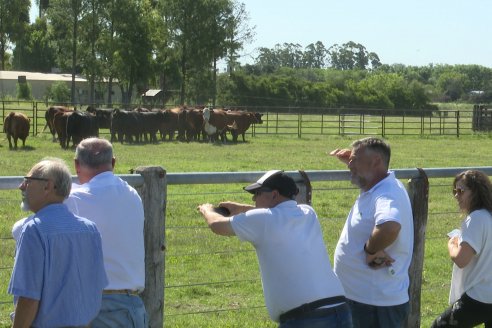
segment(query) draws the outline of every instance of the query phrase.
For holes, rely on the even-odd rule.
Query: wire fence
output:
[[[252,111],[260,111],[263,115],[263,124],[254,124],[248,133],[252,135],[272,134],[279,135],[293,135],[300,138],[304,135],[372,135],[388,136],[395,135],[427,135],[460,136],[474,133],[473,105],[469,110],[444,110],[431,112],[415,110],[406,110],[360,109],[309,108],[277,107],[238,107],[242,109]],[[12,101],[0,101],[0,106],[2,111],[1,130],[3,134],[3,123],[6,116],[12,111],[24,112],[31,120],[31,128],[30,132],[33,136],[43,132],[46,124],[44,116],[49,104],[42,102]],[[79,110],[85,110],[86,106],[79,105]],[[139,104],[128,106],[135,109]],[[101,134],[106,134],[110,132],[104,130]],[[115,104],[113,108],[117,108],[119,104]]]
[[[165,297],[164,314],[166,326],[196,326],[196,322],[204,322],[222,317],[246,316],[265,319],[264,327],[270,327],[267,311],[264,306],[261,284],[255,251],[249,243],[243,243],[234,238],[226,238],[214,235],[208,228],[196,211],[196,205],[206,202],[217,203],[226,199],[242,202],[251,202],[250,195],[242,191],[241,186],[237,184],[211,185],[197,187],[186,185],[168,185],[165,240],[166,244],[165,267]],[[422,289],[422,318],[428,320],[435,317],[446,307],[451,268],[445,247],[447,238],[445,233],[459,226],[459,216],[455,202],[450,192],[452,178],[439,179],[430,179],[429,215],[426,236],[426,248]],[[328,252],[331,258],[347,214],[359,191],[345,181],[313,182],[312,203],[319,216]],[[0,254],[0,323],[7,322],[9,313],[13,310],[12,299],[6,292],[13,264],[15,245],[10,235],[10,229],[15,221],[26,215],[19,210],[19,196],[16,190],[0,190],[0,241],[1,245]]]
[[[229,244],[227,250],[223,250],[223,242],[219,236],[214,236],[195,214],[185,217],[180,217],[178,223],[169,213],[166,225],[166,230],[172,229],[174,236],[170,236],[167,240],[166,267],[165,305],[165,320],[173,326],[179,322],[196,321],[191,318],[181,318],[177,321],[177,317],[189,317],[206,316],[242,311],[248,312],[261,310],[266,315],[263,301],[260,277],[257,271],[248,272],[253,276],[245,277],[238,273],[231,275],[228,269],[224,269],[223,275],[212,280],[200,274],[193,274],[203,261],[210,263],[222,262],[224,257],[233,262],[238,257],[244,258],[250,266],[257,270],[256,255],[252,247],[227,240]],[[448,199],[443,203],[444,207],[429,211],[428,232],[426,236],[426,243],[432,248],[434,244],[442,245],[438,266],[447,267],[435,273],[435,277],[429,276],[422,287],[423,301],[423,306],[430,295],[440,294],[441,307],[433,304],[431,312],[423,311],[422,315],[431,318],[435,317],[445,308],[449,286],[451,268],[444,247],[447,241],[446,232],[459,225],[458,214],[450,192]],[[318,213],[328,251],[332,259],[334,249],[352,202],[355,200],[358,190],[349,186],[344,187],[337,184],[331,188],[328,184],[313,184],[313,206]],[[232,286],[227,291],[221,290],[221,302],[209,304],[213,301],[203,301],[210,306],[194,311],[176,305],[184,299],[176,295],[188,294],[182,290],[188,290],[192,295],[197,286],[213,289],[218,285]],[[226,190],[221,194],[203,195],[190,195],[186,200],[174,194],[169,194],[168,199],[169,212],[176,207],[187,206],[200,203],[199,198],[228,199],[238,197],[230,190]],[[232,304],[226,300],[233,298],[237,291],[243,289],[244,284],[251,284],[255,286],[256,302],[251,304],[245,301],[242,305]],[[439,198],[443,191],[450,188],[451,181],[447,183],[433,183],[432,188],[432,194]],[[173,276],[178,275],[175,271],[180,272],[192,272],[190,278],[178,284],[173,282]],[[195,249],[189,249],[180,243],[184,240],[195,240],[199,248]],[[346,205],[331,208],[323,199],[330,199]],[[209,245],[206,250],[199,247],[205,244]],[[182,225],[183,220],[191,223]],[[231,276],[237,276],[237,279],[230,279]],[[222,258],[221,262],[213,258]],[[193,303],[192,297],[188,302]],[[348,200],[343,203],[342,198]]]

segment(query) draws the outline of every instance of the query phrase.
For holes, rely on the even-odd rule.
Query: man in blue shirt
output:
[[[104,268],[100,235],[94,223],[71,213],[63,202],[69,194],[71,187],[71,175],[65,163],[58,159],[45,159],[35,165],[29,172],[19,188],[22,192],[22,207],[35,213],[24,223],[18,242],[14,266],[8,290],[14,297],[16,304],[13,327],[41,327],[86,326],[97,314],[101,305],[102,291],[107,284],[107,279]]]

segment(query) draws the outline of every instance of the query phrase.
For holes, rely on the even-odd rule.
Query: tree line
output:
[[[419,67],[382,63],[378,55],[353,41],[327,47],[320,41],[304,46],[292,43],[278,44],[272,48],[260,48],[252,64],[240,64],[240,51],[255,37],[255,27],[249,25],[249,15],[244,4],[234,0],[37,0],[39,15],[35,22],[29,23],[30,0],[1,0],[0,5],[0,63],[2,69],[49,72],[55,67],[61,71],[72,73],[71,100],[75,99],[75,74],[83,74],[89,82],[89,100],[94,103],[99,81],[107,80],[108,96],[107,103],[112,103],[111,88],[120,87],[124,103],[132,103],[132,93],[142,93],[150,88],[165,90],[166,100],[184,104],[267,106],[358,107],[397,109],[433,109],[432,101],[463,101],[488,102],[492,100],[492,69],[477,65],[431,65]],[[227,71],[219,72],[219,62],[226,62]]]

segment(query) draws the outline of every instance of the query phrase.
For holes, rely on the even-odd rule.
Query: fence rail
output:
[[[404,110],[398,111],[394,110],[356,109],[338,109],[328,108],[324,109],[298,108],[251,107],[241,107],[241,109],[252,111],[259,111],[264,114],[262,124],[253,125],[250,131],[251,135],[273,134],[278,135],[295,135],[300,138],[307,135],[379,135],[384,137],[394,135],[425,135],[458,136],[474,133],[477,119],[472,116],[478,112],[472,108],[468,110],[444,110],[431,112],[414,110]],[[3,134],[3,122],[10,111],[21,111],[27,114],[31,119],[31,135],[36,135],[42,132],[45,125],[44,113],[47,107],[47,103],[41,102],[13,101],[0,101],[2,111],[1,130]],[[79,109],[83,107],[79,104]]]
[[[146,290],[143,297],[150,315],[151,327],[162,327],[164,319],[164,290],[194,287],[205,285],[222,285],[248,283],[256,283],[260,289],[259,279],[241,278],[234,280],[226,279],[222,281],[209,281],[190,283],[183,283],[164,286],[165,256],[175,257],[180,256],[189,257],[190,254],[170,253],[166,254],[166,247],[165,234],[166,229],[185,229],[191,227],[182,227],[170,226],[166,228],[166,216],[173,216],[172,209],[167,209],[170,203],[167,185],[220,184],[246,183],[255,180],[265,172],[255,171],[248,172],[176,173],[167,174],[161,167],[141,167],[135,171],[139,174],[118,175],[136,188],[142,197],[144,204],[146,220],[145,228],[146,258]],[[419,327],[421,315],[420,294],[422,287],[422,265],[424,257],[424,244],[426,238],[437,238],[433,236],[425,236],[426,230],[428,191],[427,179],[454,177],[458,173],[467,169],[478,169],[492,176],[492,167],[452,167],[454,168],[402,169],[394,170],[397,178],[402,179],[410,179],[408,186],[414,212],[415,232],[415,240],[414,257],[410,271],[411,281],[410,291],[412,304],[412,312],[406,327]],[[286,173],[293,177],[296,183],[306,185],[306,175],[310,182],[328,182],[345,181],[349,179],[349,172],[345,170],[335,170],[333,171],[290,171]],[[16,189],[22,180],[22,177],[0,177],[0,190],[7,190]],[[229,309],[188,311],[177,314],[169,314],[170,317],[180,315],[188,315],[237,310],[233,308]],[[251,248],[226,249],[222,254],[229,252],[240,253],[254,253]],[[192,255],[197,256],[209,257],[211,253],[218,254],[217,250],[209,252],[203,250]],[[244,309],[251,310],[264,307],[254,305]],[[10,270],[11,266],[3,265],[0,269],[4,271]],[[335,218],[342,223],[344,218]],[[442,288],[442,286],[433,286],[429,288]],[[310,193],[305,187],[304,192]],[[190,206],[188,201],[185,206]]]

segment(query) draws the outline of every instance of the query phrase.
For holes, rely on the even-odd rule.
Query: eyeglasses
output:
[[[269,188],[264,187],[259,189],[254,192],[254,196],[257,197],[261,195],[262,193],[267,192],[272,192],[273,190]]]
[[[457,187],[453,189],[453,195],[461,195],[467,191],[469,189],[462,187]]]
[[[38,181],[49,181],[49,179],[47,178],[37,177],[29,176],[31,177],[25,176],[23,182],[25,184],[29,184],[31,180]]]

